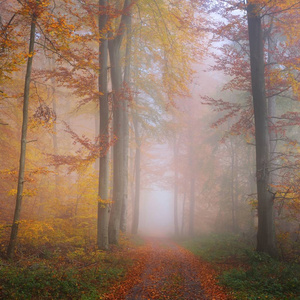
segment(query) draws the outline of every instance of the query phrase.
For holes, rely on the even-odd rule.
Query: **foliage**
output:
[[[300,264],[277,260],[272,258],[267,254],[256,252],[248,241],[237,236],[229,235],[224,236],[216,235],[211,235],[183,242],[184,246],[200,257],[211,262],[220,273],[219,278],[219,283],[231,289],[236,299],[297,299],[300,295],[300,287],[299,283],[300,273]]]
[[[87,249],[83,247],[76,247],[64,244],[60,247],[48,244],[48,246],[35,248],[35,252],[31,253],[26,260],[20,259],[14,262],[0,262],[0,297],[7,299],[95,299],[100,298],[103,294],[108,292],[111,286],[123,278],[132,263],[131,255],[127,246],[130,245],[132,250],[135,246],[130,240],[122,238],[121,247],[109,253],[93,249]]]
[[[299,280],[300,276],[300,268],[299,264],[292,264],[275,260],[266,255],[255,252],[248,252],[247,262],[248,264],[247,269],[234,269],[224,272],[220,277],[220,282],[226,286],[234,290],[237,298],[240,299],[259,299],[263,298],[274,299],[297,299],[300,295],[300,284]]]
[[[243,238],[237,235],[227,234],[222,235],[214,234],[204,236],[186,241],[181,242],[183,246],[191,251],[195,254],[210,262],[223,262],[227,260],[232,258],[239,259],[243,257],[245,253],[245,249],[251,249],[251,244]]]

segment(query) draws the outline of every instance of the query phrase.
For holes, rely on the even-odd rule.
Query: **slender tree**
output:
[[[98,249],[107,250],[109,246],[108,234],[109,212],[109,205],[108,201],[109,195],[109,153],[108,149],[109,141],[109,108],[107,86],[107,77],[108,55],[108,42],[105,28],[107,24],[108,17],[106,12],[107,8],[107,0],[99,0],[100,11],[99,14],[99,33],[100,37],[99,44],[99,66],[98,89],[99,87],[100,126],[99,130],[100,136],[100,141],[102,146],[100,150],[99,169],[99,185],[98,194],[99,198],[98,205],[97,239]]]
[[[28,117],[29,99],[31,76],[32,70],[32,66],[34,54],[34,50],[36,27],[37,14],[33,11],[31,17],[30,39],[29,42],[29,53],[27,61],[27,65],[25,79],[23,107],[23,119],[22,123],[21,144],[19,167],[18,183],[16,201],[14,216],[12,226],[10,239],[7,251],[7,256],[11,259],[14,255],[15,249],[17,241],[18,230],[19,224],[22,205],[23,191],[25,179],[24,177],[25,171],[26,150],[27,140]],[[35,3],[38,5],[38,2]]]
[[[176,131],[174,134],[173,150],[174,160],[174,222],[175,236],[178,236],[179,234],[178,212],[178,149],[179,143],[177,140]]]
[[[189,141],[189,177],[190,183],[189,181],[190,186],[189,195],[189,229],[188,227],[189,236],[193,237],[194,235],[194,228],[195,208],[195,182],[196,178],[195,177],[194,166],[195,162],[194,157],[195,157],[194,152],[194,138],[192,128],[190,128]]]
[[[131,42],[132,38],[131,27],[131,15],[128,15],[126,30],[127,34],[125,60],[124,77],[123,84],[124,92],[123,109],[124,109],[123,113],[124,115],[123,126],[124,144],[123,142],[124,164],[124,188],[123,199],[120,228],[122,232],[125,232],[127,228],[127,219],[128,197],[128,161],[129,139],[129,112],[131,93],[131,82],[130,84],[131,76]]]
[[[133,120],[135,139],[136,148],[135,153],[135,187],[134,198],[133,213],[133,217],[132,228],[131,230],[132,234],[137,234],[138,232],[139,221],[140,199],[140,192],[141,170],[141,165],[140,167],[141,161],[141,139],[139,129],[139,124],[137,114],[136,112],[133,112],[132,116]]]

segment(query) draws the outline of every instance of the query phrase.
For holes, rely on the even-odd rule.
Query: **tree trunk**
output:
[[[120,61],[120,50],[113,41],[110,41],[109,46],[111,69],[111,75],[113,94],[113,130],[116,141],[113,148],[113,208],[111,214],[111,219],[109,225],[109,237],[110,243],[117,244],[119,239],[120,222],[124,192],[124,160],[123,145],[124,139],[122,126],[124,114],[123,115],[122,94],[122,77]]]
[[[274,256],[276,255],[274,231],[273,206],[274,198],[270,191],[269,178],[269,137],[265,89],[264,66],[264,52],[261,19],[258,13],[259,10],[257,6],[253,4],[249,4],[247,9],[250,52],[251,78],[254,110],[255,126],[256,152],[256,169],[257,183],[258,205],[258,221],[257,244],[257,251],[264,252]]]
[[[99,95],[100,109],[100,124],[99,128],[101,151],[100,149],[99,170],[99,185],[98,194],[99,198],[98,207],[97,234],[97,244],[99,249],[108,250],[109,246],[108,232],[109,212],[109,205],[108,201],[109,197],[109,128],[109,107],[107,95],[107,79],[108,43],[107,36],[105,35],[100,39],[99,50],[99,65],[100,65],[98,82],[100,97]],[[102,35],[108,19],[107,14],[99,14],[99,34]],[[100,9],[107,9],[107,0],[99,0]]]
[[[237,186],[235,183],[235,167],[236,169],[235,162],[235,156],[236,154],[234,150],[234,146],[232,140],[230,140],[231,152],[231,185],[230,183],[231,189],[230,187],[231,193],[231,198],[232,222],[232,232],[235,233],[237,232],[237,227],[236,208],[236,191],[235,187]]]
[[[13,258],[15,250],[17,239],[20,216],[22,205],[22,198],[24,183],[25,181],[24,176],[25,170],[26,148],[27,140],[28,117],[29,97],[32,68],[34,49],[35,39],[36,23],[36,17],[34,14],[32,17],[30,34],[29,51],[29,56],[27,60],[27,66],[25,78],[24,94],[23,111],[23,117],[21,139],[21,145],[19,166],[18,185],[17,190],[16,203],[9,244],[8,246],[7,255],[9,258]]]
[[[189,160],[190,180],[190,196],[189,215],[189,236],[192,237],[194,236],[194,219],[195,201],[195,183],[194,164],[195,164],[194,157],[194,148],[193,150],[194,144],[194,140],[192,131],[190,131],[190,155]]]
[[[270,146],[270,182],[272,184],[276,184],[276,179],[278,179],[276,175],[277,172],[275,171],[276,165],[276,149],[277,145],[276,138],[275,122],[276,112],[276,97],[275,95],[271,95],[268,99],[268,116],[270,124],[271,124],[269,132],[270,136]],[[271,25],[267,36],[268,46],[268,63],[270,67],[275,63],[273,55],[273,53],[275,50],[275,43],[272,36],[273,22],[272,17],[270,20]],[[270,93],[272,94],[273,92],[271,89]]]
[[[181,228],[181,236],[184,236],[184,232],[185,218],[185,212],[186,196],[187,192],[186,191],[186,187],[184,190],[183,198],[182,209],[182,213]]]
[[[129,17],[128,15],[123,14],[120,24],[118,34],[115,38],[109,41],[109,50],[111,69],[111,76],[113,95],[113,130],[116,141],[113,150],[113,208],[111,214],[109,225],[109,241],[113,244],[118,244],[121,219],[122,208],[124,196],[124,187],[125,185],[124,180],[127,169],[124,170],[125,163],[124,162],[124,132],[123,128],[124,124],[124,104],[122,103],[124,95],[123,94],[122,75],[120,53],[120,48],[124,34],[124,30]],[[124,11],[129,7],[129,0],[125,0],[123,10]]]
[[[135,112],[133,115],[133,120],[135,136],[136,147],[135,160],[135,195],[134,199],[133,216],[132,230],[132,234],[137,234],[138,232],[139,218],[140,195],[140,171],[141,151],[141,141],[139,133],[139,126],[136,114]]]
[[[178,236],[179,234],[178,215],[178,146],[177,142],[176,133],[174,133],[174,143],[173,148],[174,146],[173,154],[174,152],[174,222],[175,236]]]
[[[127,220],[128,198],[128,160],[129,138],[129,120],[128,116],[129,112],[130,94],[130,81],[131,75],[130,77],[131,57],[131,18],[130,15],[127,24],[127,34],[126,49],[125,60],[124,79],[124,83],[125,97],[123,103],[124,114],[123,123],[123,127],[124,141],[123,145],[124,149],[123,148],[124,154],[124,192],[121,219],[121,223],[120,228],[122,232],[126,232],[127,226]]]
[[[57,109],[56,89],[56,81],[54,75],[51,79],[52,89],[52,106],[53,112],[55,115],[56,117]],[[57,130],[57,126],[55,121],[53,125],[53,129],[54,133],[52,135],[53,148],[53,152],[55,156],[58,155],[58,147]],[[58,174],[59,170],[58,171],[58,166],[55,166],[55,193],[56,201],[59,197],[59,178]],[[55,60],[54,56],[50,58],[52,72],[55,68]]]

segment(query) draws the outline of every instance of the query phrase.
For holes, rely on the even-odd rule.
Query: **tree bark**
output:
[[[264,65],[264,50],[262,28],[260,15],[258,13],[259,10],[256,4],[249,4],[247,8],[248,24],[250,51],[251,78],[252,84],[252,90],[254,110],[255,126],[256,152],[256,169],[257,185],[258,207],[258,221],[257,244],[257,251],[264,252],[272,256],[276,255],[273,212],[273,204],[274,198],[270,191],[269,179],[269,136],[265,88]]]
[[[276,167],[276,150],[277,146],[276,137],[275,123],[276,111],[276,97],[275,95],[271,95],[268,99],[268,116],[270,124],[271,124],[269,132],[270,146],[269,144],[270,150],[270,183],[272,184],[276,184],[276,180],[277,178],[275,169]],[[268,63],[270,67],[275,63],[273,53],[275,49],[275,44],[274,40],[272,36],[273,23],[273,19],[271,17],[270,22],[271,23],[269,31],[267,35],[268,49]],[[274,93],[271,89],[270,94]]]
[[[181,228],[181,236],[184,236],[184,232],[185,218],[185,210],[186,198],[187,190],[186,192],[186,187],[185,187],[183,196],[182,207],[182,213]]]
[[[56,83],[54,75],[51,79],[52,89],[52,106],[53,112],[55,115],[56,117],[57,109],[56,89]],[[53,125],[53,129],[54,133],[52,135],[53,147],[53,151],[55,156],[58,155],[58,147],[57,130],[57,126],[55,121]],[[57,200],[59,197],[59,181],[58,170],[58,166],[55,166],[55,196]],[[54,56],[50,58],[51,66],[51,68],[54,72],[55,66],[55,60]]]
[[[133,120],[135,136],[136,147],[135,160],[135,194],[134,199],[133,216],[132,231],[131,229],[132,234],[137,234],[138,232],[139,220],[140,192],[140,171],[141,151],[141,141],[139,131],[139,126],[137,118],[136,113],[133,113]]]
[[[111,77],[113,93],[113,130],[116,141],[113,150],[113,208],[111,214],[109,225],[109,241],[113,244],[118,244],[121,219],[122,208],[124,196],[124,179],[126,170],[124,170],[124,132],[123,128],[124,122],[124,104],[122,103],[124,95],[123,93],[121,61],[120,56],[120,48],[128,19],[127,15],[123,14],[120,24],[118,34],[114,39],[110,40],[108,45],[111,65]],[[124,11],[129,7],[129,0],[125,0],[123,10]]]
[[[98,207],[97,232],[97,245],[99,249],[108,250],[109,246],[108,232],[109,214],[109,205],[108,201],[109,197],[109,128],[109,107],[107,95],[107,76],[108,54],[108,44],[107,35],[103,33],[108,18],[107,14],[99,14],[99,34],[103,36],[99,42],[99,65],[100,65],[98,82],[100,97],[99,95],[100,113],[100,123],[99,130],[101,151],[100,149],[99,170],[99,181],[98,194],[99,198]],[[99,0],[100,9],[107,9],[107,0]]]
[[[178,236],[179,234],[178,215],[178,146],[177,142],[176,133],[174,133],[174,143],[173,147],[174,159],[174,222],[175,236]]]
[[[189,236],[192,237],[194,236],[194,219],[195,201],[195,183],[194,164],[195,164],[194,157],[194,148],[193,150],[194,144],[193,130],[191,127],[190,136],[190,155],[189,160],[190,180],[190,196],[189,215]]]
[[[32,17],[30,33],[29,52],[29,56],[27,60],[27,66],[25,78],[24,92],[23,113],[22,129],[21,138],[21,145],[19,165],[18,183],[16,201],[14,216],[12,226],[10,239],[7,251],[8,258],[13,258],[17,241],[18,229],[22,204],[24,182],[25,182],[24,176],[25,170],[26,151],[27,137],[28,119],[29,97],[31,76],[34,51],[35,38],[36,26],[36,17],[34,14]]]
[[[230,183],[231,200],[232,224],[232,232],[235,233],[237,232],[237,226],[236,207],[236,188],[234,187],[238,186],[235,184],[235,168],[236,170],[235,160],[236,152],[235,154],[233,142],[230,138],[230,142],[231,160],[231,185]]]
[[[120,50],[114,41],[110,41],[109,46],[111,69],[111,75],[113,94],[113,132],[116,139],[113,149],[113,207],[110,218],[109,227],[109,237],[110,243],[117,244],[119,240],[120,221],[121,215],[124,191],[124,166],[123,143],[123,132],[122,128],[123,120],[123,106],[121,102],[122,86],[122,78],[120,62]]]
[[[122,208],[121,219],[121,223],[120,228],[122,232],[126,232],[127,226],[127,220],[128,198],[128,160],[129,138],[129,120],[128,116],[129,112],[130,94],[130,90],[131,86],[130,84],[131,72],[130,73],[131,65],[131,16],[129,16],[127,23],[127,33],[126,50],[125,57],[124,80],[123,84],[125,92],[125,97],[123,103],[124,114],[123,123],[123,129],[124,141],[123,145],[124,159],[124,191]]]

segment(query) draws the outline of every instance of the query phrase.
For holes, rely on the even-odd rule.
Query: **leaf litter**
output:
[[[196,257],[189,251],[179,246],[170,240],[155,238],[147,238],[145,245],[131,251],[130,255],[134,262],[124,281],[113,286],[109,294],[107,294],[101,299],[110,300],[132,300],[137,299],[141,300],[156,299],[165,299],[176,300],[180,299],[195,300],[199,299],[208,300],[218,300],[233,299],[229,292],[223,287],[217,284],[217,279],[218,274],[211,264]]]

